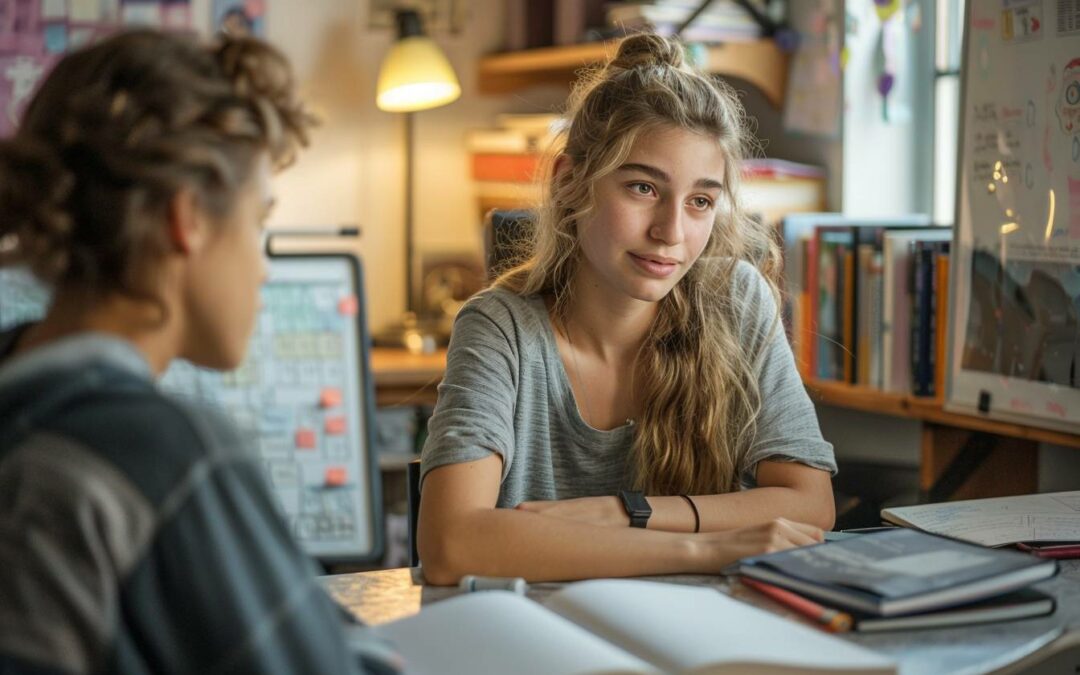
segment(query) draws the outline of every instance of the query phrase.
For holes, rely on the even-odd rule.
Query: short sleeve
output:
[[[805,390],[779,318],[778,308],[766,281],[754,266],[740,261],[736,273],[736,296],[745,298],[741,315],[741,333],[753,356],[760,356],[758,378],[761,400],[761,409],[757,423],[757,432],[752,446],[744,457],[740,470],[740,481],[743,487],[756,487],[756,471],[758,463],[764,460],[786,462],[797,462],[835,474],[837,470],[832,445],[823,439],[814,407]]]
[[[475,298],[463,307],[455,322],[447,358],[447,369],[438,390],[438,402],[428,425],[428,436],[422,452],[422,480],[430,470],[444,465],[480,460],[494,453],[502,455],[504,480],[514,458],[514,416],[520,362],[515,338],[517,331],[512,314],[499,298],[489,291]]]

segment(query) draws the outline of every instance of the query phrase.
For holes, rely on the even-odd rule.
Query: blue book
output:
[[[1058,569],[1056,561],[1040,559],[1013,551],[987,548],[910,529],[896,529],[744,559],[736,565],[740,574],[785,588],[832,605],[874,616],[900,616],[927,612],[976,602],[1023,588],[1054,576]]]

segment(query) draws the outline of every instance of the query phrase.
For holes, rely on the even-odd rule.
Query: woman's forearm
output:
[[[722,566],[718,559],[706,567],[694,538],[679,533],[608,527],[510,509],[478,509],[422,526],[419,541],[425,577],[433,584],[452,584],[465,574],[523,577],[531,581],[548,581],[714,571]]]
[[[789,487],[761,487],[725,494],[691,496],[700,518],[700,532],[725,530],[766,522],[779,517],[811,524],[826,530],[831,529],[834,523],[835,515],[831,492],[803,490]],[[692,532],[694,527],[694,514],[686,500],[678,496],[648,497],[653,513],[647,528],[672,532]]]

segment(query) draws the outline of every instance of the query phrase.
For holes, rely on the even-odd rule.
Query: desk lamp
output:
[[[453,69],[444,54],[432,40],[424,35],[420,17],[416,10],[402,10],[395,12],[399,37],[382,62],[377,84],[376,105],[380,110],[405,113],[405,186],[406,312],[400,325],[392,329],[385,337],[385,341],[402,345],[414,352],[434,351],[434,337],[421,329],[416,318],[417,303],[414,272],[415,254],[413,211],[413,112],[434,108],[450,103],[460,97],[461,89]]]

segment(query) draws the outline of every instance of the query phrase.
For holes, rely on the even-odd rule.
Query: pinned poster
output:
[[[306,450],[312,450],[316,448],[317,442],[317,436],[314,430],[306,428],[300,428],[295,433],[295,444],[297,449]]]
[[[329,436],[336,436],[345,435],[347,428],[347,422],[345,417],[341,416],[335,416],[333,417],[328,417],[325,421],[325,433]]]
[[[327,387],[323,389],[320,394],[320,407],[326,409],[335,408],[340,406],[342,402],[342,391],[338,388]]]
[[[347,296],[347,297],[340,299],[338,303],[338,313],[343,316],[355,316],[359,310],[358,299],[356,296]]]

